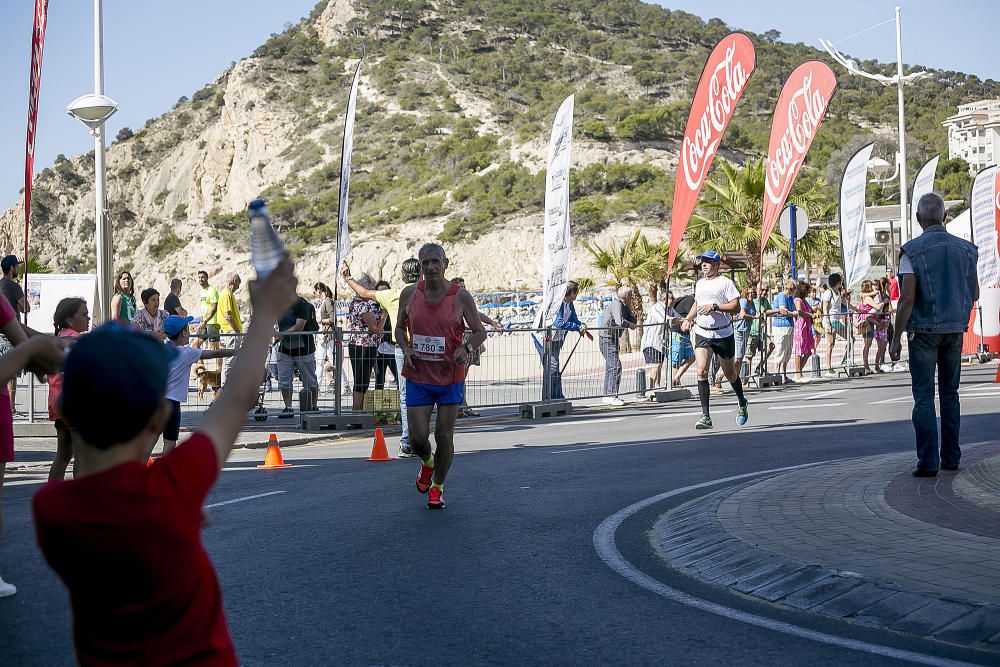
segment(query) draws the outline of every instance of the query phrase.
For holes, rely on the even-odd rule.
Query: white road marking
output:
[[[256,463],[248,462],[248,466],[233,466],[222,468],[222,471],[232,472],[233,471],[250,471],[265,470],[263,469],[258,469]],[[294,467],[298,468],[311,467],[317,467],[318,464],[303,464],[295,463]]]
[[[680,412],[660,415],[652,417],[654,419],[661,419],[684,416],[688,417],[693,416],[701,416],[703,412],[699,411]],[[735,409],[726,409],[724,410],[717,410],[711,412],[714,414],[726,414],[735,412]]]
[[[34,485],[38,485],[46,483],[48,481],[47,477],[40,479],[22,479],[11,481],[7,481],[2,485],[5,487],[9,486]]]
[[[806,397],[802,400],[818,400],[832,396],[838,394],[844,393],[848,391],[848,389],[843,389],[833,390],[821,392],[811,396]]]
[[[798,405],[784,405],[782,406],[773,406],[768,409],[771,410],[784,410],[799,409],[804,406]],[[822,407],[838,407],[846,405],[846,403],[840,402],[838,403],[832,403],[826,404]]]
[[[910,395],[905,396],[873,402],[872,405],[877,405],[893,403],[902,402],[907,400],[912,401],[912,396]],[[935,395],[935,400],[937,397]]]
[[[972,663],[967,663],[828,634],[729,607],[702,599],[673,588],[643,573],[625,559],[617,548],[614,534],[625,520],[654,504],[691,491],[771,473],[785,472],[832,462],[821,462],[760,471],[708,481],[667,492],[642,500],[621,510],[603,521],[594,532],[593,543],[597,554],[611,569],[641,587],[669,600],[726,618],[805,639],[880,656],[940,667],[971,667]]]
[[[620,422],[626,419],[625,417],[620,417],[616,418],[607,418],[584,420],[574,420],[559,422],[554,422],[535,425],[539,427],[560,426],[575,426],[595,424]]]
[[[993,398],[1000,397],[1000,390],[995,392],[987,393],[980,393],[969,395],[961,396],[962,400],[970,400],[986,398]]]
[[[254,499],[280,494],[286,493],[286,491],[280,490],[279,491],[275,491],[252,495],[206,505],[205,506],[206,509],[232,504]]]
[[[589,446],[576,449],[571,449],[548,452],[551,454],[557,454],[583,452],[597,450],[612,448],[630,447],[637,446],[646,446],[653,445],[695,441],[702,438],[695,437],[693,438],[686,438],[657,441],[638,442],[630,443],[607,445]]]

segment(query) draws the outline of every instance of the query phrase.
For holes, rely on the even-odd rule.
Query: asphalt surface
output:
[[[979,664],[997,664],[992,655],[767,605],[698,581],[670,567],[653,552],[648,535],[657,518],[672,507],[734,483],[714,480],[801,464],[912,450],[908,375],[893,375],[791,387],[751,395],[751,423],[739,429],[732,395],[713,397],[716,431],[696,433],[697,402],[635,406],[552,420],[463,426],[446,492],[447,510],[433,513],[413,487],[417,461],[367,462],[370,442],[350,441],[285,448],[285,459],[297,467],[270,471],[256,470],[261,451],[236,451],[209,500],[214,525],[202,534],[223,588],[228,620],[240,659],[246,664],[783,664],[838,665],[905,664],[893,651],[907,651],[934,665],[948,659]],[[65,589],[40,559],[30,520],[29,496],[38,488],[27,474],[4,490],[5,528],[0,554],[3,577],[19,587],[17,596],[0,600],[0,662],[6,665],[72,664],[71,621]],[[850,648],[767,627],[745,623],[636,585],[608,565],[595,548],[595,529],[618,511],[657,494],[694,485],[702,486],[632,513],[613,533],[615,547],[629,566],[669,588],[724,607],[763,616],[816,633],[864,642]],[[999,438],[998,393],[978,391],[963,402],[963,441],[989,441]],[[963,383],[972,389],[993,381],[995,365],[966,370]]]

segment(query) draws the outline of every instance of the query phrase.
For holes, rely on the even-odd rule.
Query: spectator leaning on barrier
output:
[[[197,275],[199,285],[201,289],[199,296],[199,302],[202,318],[196,332],[207,335],[210,348],[217,345],[220,328],[215,320],[219,299],[219,293],[217,289],[209,284],[209,277],[207,272],[202,269]],[[197,348],[202,341],[199,337],[194,343]]]
[[[752,323],[756,321],[757,313],[753,300],[753,287],[745,287],[741,293],[739,314],[734,319],[734,331],[735,339],[737,371],[741,378],[747,376],[749,372],[744,373],[744,361],[747,356],[747,351]],[[747,361],[747,369],[751,363]]]
[[[76,430],[77,453],[86,474],[75,479],[49,483],[34,495],[33,508],[37,538],[44,557],[69,589],[77,661],[82,664],[186,664],[237,665],[237,659],[226,623],[221,592],[211,561],[200,539],[201,506],[216,481],[255,400],[275,320],[295,299],[296,281],[287,258],[253,288],[254,317],[242,349],[231,368],[231,383],[202,417],[191,438],[148,467],[144,456],[150,439],[156,436],[168,417],[169,407],[165,399],[170,357],[175,348],[110,323],[79,339],[65,360],[61,408],[64,419]],[[115,406],[116,412],[109,417],[108,406]]]
[[[581,337],[586,336],[592,340],[593,336],[587,332],[587,325],[580,320],[575,309],[574,302],[579,294],[578,282],[570,280],[567,284],[562,303],[552,324],[552,338],[550,346],[549,366],[547,376],[550,388],[550,399],[565,399],[562,383],[560,354],[565,342],[568,331],[576,331]]]
[[[810,381],[802,373],[805,364],[815,351],[815,340],[813,326],[814,312],[808,300],[810,289],[809,283],[801,282],[796,286],[796,295],[793,301],[794,309],[792,314],[795,319],[793,327],[793,349],[796,369],[795,382],[800,383]]]
[[[677,313],[670,308],[662,301],[657,300],[647,311],[643,325],[641,344],[647,375],[649,379],[649,388],[653,389],[659,386],[661,372],[666,346],[666,335],[669,330],[667,324],[667,319],[678,317]],[[672,294],[666,293],[666,300],[668,304],[673,301]]]
[[[765,373],[767,360],[774,349],[774,343],[768,340],[767,332],[768,322],[765,314],[771,312],[771,304],[763,292],[758,292],[757,287],[751,287],[751,301],[757,314],[750,326],[750,339],[747,354],[747,360],[753,370],[756,374],[761,375]],[[758,351],[761,353],[761,361],[754,370],[752,362]]]
[[[340,273],[350,287],[358,297],[377,302],[389,315],[389,319],[395,329],[395,319],[398,313],[400,296],[405,286],[413,284],[420,280],[420,261],[415,258],[408,258],[401,263],[401,276],[404,287],[379,291],[366,288],[361,285],[351,277],[350,268],[345,260],[341,266]],[[404,459],[415,456],[409,444],[409,430],[407,408],[407,398],[406,379],[402,374],[404,361],[402,351],[397,341],[394,350],[396,365],[401,374],[398,378],[397,383],[399,389],[401,413],[402,430],[398,455]]]
[[[238,350],[241,343],[241,336],[243,332],[243,326],[235,294],[241,286],[241,277],[236,272],[229,276],[226,288],[219,294],[217,307],[214,318],[214,322],[221,334],[230,334],[222,343],[222,347]],[[222,381],[224,383],[233,359],[229,358],[224,365]]]
[[[336,323],[336,309],[332,290],[322,282],[318,282],[313,285],[314,293],[317,299],[315,306],[321,333],[317,338],[316,345],[316,362],[318,370],[318,380],[327,381],[326,388],[331,391],[335,390],[334,375],[336,371],[336,341],[334,333],[334,327]]]
[[[167,340],[163,328],[163,322],[169,315],[166,311],[159,308],[160,299],[158,290],[151,288],[147,288],[141,292],[140,297],[144,307],[138,310],[131,323],[134,329],[150,334],[161,342]]]
[[[49,385],[48,406],[49,417],[53,420],[57,436],[57,450],[48,475],[48,481],[61,480],[65,477],[66,470],[73,457],[73,449],[71,431],[60,415],[58,409],[58,401],[62,388],[62,372],[49,373],[47,380]],[[90,316],[86,301],[81,298],[64,298],[58,303],[53,318],[54,332],[57,337],[68,338],[76,338],[90,329]],[[74,474],[80,474],[78,468]]]
[[[460,407],[458,415],[459,418],[468,417],[476,417],[481,416],[468,406],[468,391],[463,392],[463,401]],[[485,350],[485,344],[480,346],[470,354],[469,359],[470,371],[472,366],[477,366],[481,365],[481,357]],[[481,323],[492,327],[496,330],[501,330],[501,324],[481,311],[476,311]],[[463,289],[467,288],[463,277],[457,277],[452,279],[453,283]],[[466,331],[463,335],[463,344],[471,340],[472,331]]]
[[[163,429],[163,455],[168,454],[175,446],[179,437],[181,415],[180,406],[187,401],[189,380],[192,365],[200,360],[232,357],[236,353],[235,349],[202,350],[198,348],[187,347],[190,341],[189,326],[193,319],[192,317],[169,316],[164,320],[163,329],[171,345],[176,346],[177,354],[170,364],[167,382],[166,397],[171,406],[171,412]],[[150,446],[149,455],[155,446],[155,439]]]
[[[173,315],[181,317],[188,317],[186,309],[181,304],[179,297],[182,290],[182,281],[178,278],[173,278],[170,283],[170,291],[163,301],[163,308],[167,311],[169,315]]]
[[[315,343],[315,334],[319,329],[313,305],[300,296],[278,322],[278,333],[275,337],[279,342],[277,359],[278,381],[284,407],[278,418],[289,418],[293,417],[292,394],[294,371],[298,370],[303,387],[311,392],[309,409],[316,409],[319,390],[316,374]]]
[[[604,327],[599,334],[599,348],[606,361],[603,391],[604,395],[602,402],[610,405],[621,406],[626,403],[618,396],[622,373],[622,367],[619,355],[620,339],[624,330],[637,328],[636,317],[624,301],[631,295],[631,289],[627,286],[620,286],[610,301],[606,302],[603,313],[603,321]]]
[[[376,366],[378,345],[381,341],[382,330],[387,314],[378,303],[356,296],[348,303],[348,313],[349,327],[351,332],[348,336],[348,350],[353,373],[353,410],[358,411],[363,409],[364,400]],[[376,280],[367,273],[363,273],[356,282],[366,290],[375,290]]]
[[[847,336],[846,321],[840,316],[842,300],[841,292],[843,284],[842,274],[833,273],[828,276],[828,287],[823,293],[821,299],[821,310],[823,317],[823,327],[827,339],[826,360],[826,377],[838,377],[838,373],[833,370],[832,359],[833,352],[838,336],[846,340]]]
[[[787,368],[793,349],[793,321],[790,315],[795,309],[793,296],[797,286],[794,280],[789,279],[784,282],[782,291],[776,295],[773,304],[773,308],[765,312],[769,315],[773,315],[771,330],[777,354],[778,371],[782,378],[782,382],[790,382],[787,372]]]
[[[924,233],[902,246],[899,268],[902,283],[893,339],[890,350],[891,358],[897,362],[901,356],[901,332],[908,332],[909,362],[914,403],[912,418],[915,433],[918,462],[913,474],[920,477],[936,476],[939,468],[957,471],[960,461],[960,403],[958,391],[961,379],[961,358],[963,335],[967,329],[972,305],[980,297],[977,270],[978,250],[975,245],[948,233],[943,226],[945,212],[943,200],[935,194],[926,194],[918,200],[916,217]],[[934,400],[936,374],[941,412],[940,453]]]
[[[6,298],[8,302],[18,314],[18,318],[30,311],[30,306],[21,287],[17,281],[18,277],[18,268],[20,263],[14,255],[7,255],[0,262],[0,268],[2,268],[3,276],[0,280],[0,295]],[[17,376],[15,375],[8,384],[8,390],[12,412],[16,412],[16,400]],[[12,343],[4,338],[0,354],[4,354],[10,351],[13,347]]]

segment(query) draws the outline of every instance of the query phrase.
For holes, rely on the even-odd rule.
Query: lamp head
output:
[[[117,111],[118,103],[105,95],[87,94],[74,99],[67,107],[67,113],[80,121],[90,129],[95,130],[101,126],[112,115]]]

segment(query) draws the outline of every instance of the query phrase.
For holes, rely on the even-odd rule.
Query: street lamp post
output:
[[[906,164],[905,128],[903,86],[931,76],[929,72],[922,70],[904,76],[903,69],[901,39],[901,9],[897,5],[895,12],[897,69],[896,76],[890,77],[879,74],[866,72],[860,69],[855,61],[845,56],[837,50],[832,42],[820,38],[820,43],[834,59],[852,75],[857,75],[872,79],[886,86],[896,85],[898,98],[899,150],[896,157],[900,186],[900,212],[901,242],[905,243],[908,239],[909,229],[907,210]],[[890,235],[893,247],[892,256],[888,262],[895,267],[896,261],[893,225],[890,220]],[[870,28],[860,32],[866,32]]]
[[[118,103],[104,95],[102,7],[102,0],[94,0],[94,93],[81,96],[68,105],[67,112],[88,127],[95,139],[95,207],[97,286],[97,297],[101,321],[109,321],[115,319],[110,312],[112,284],[111,272],[113,257],[113,244],[106,203],[106,175],[104,125],[107,119],[117,111]]]

